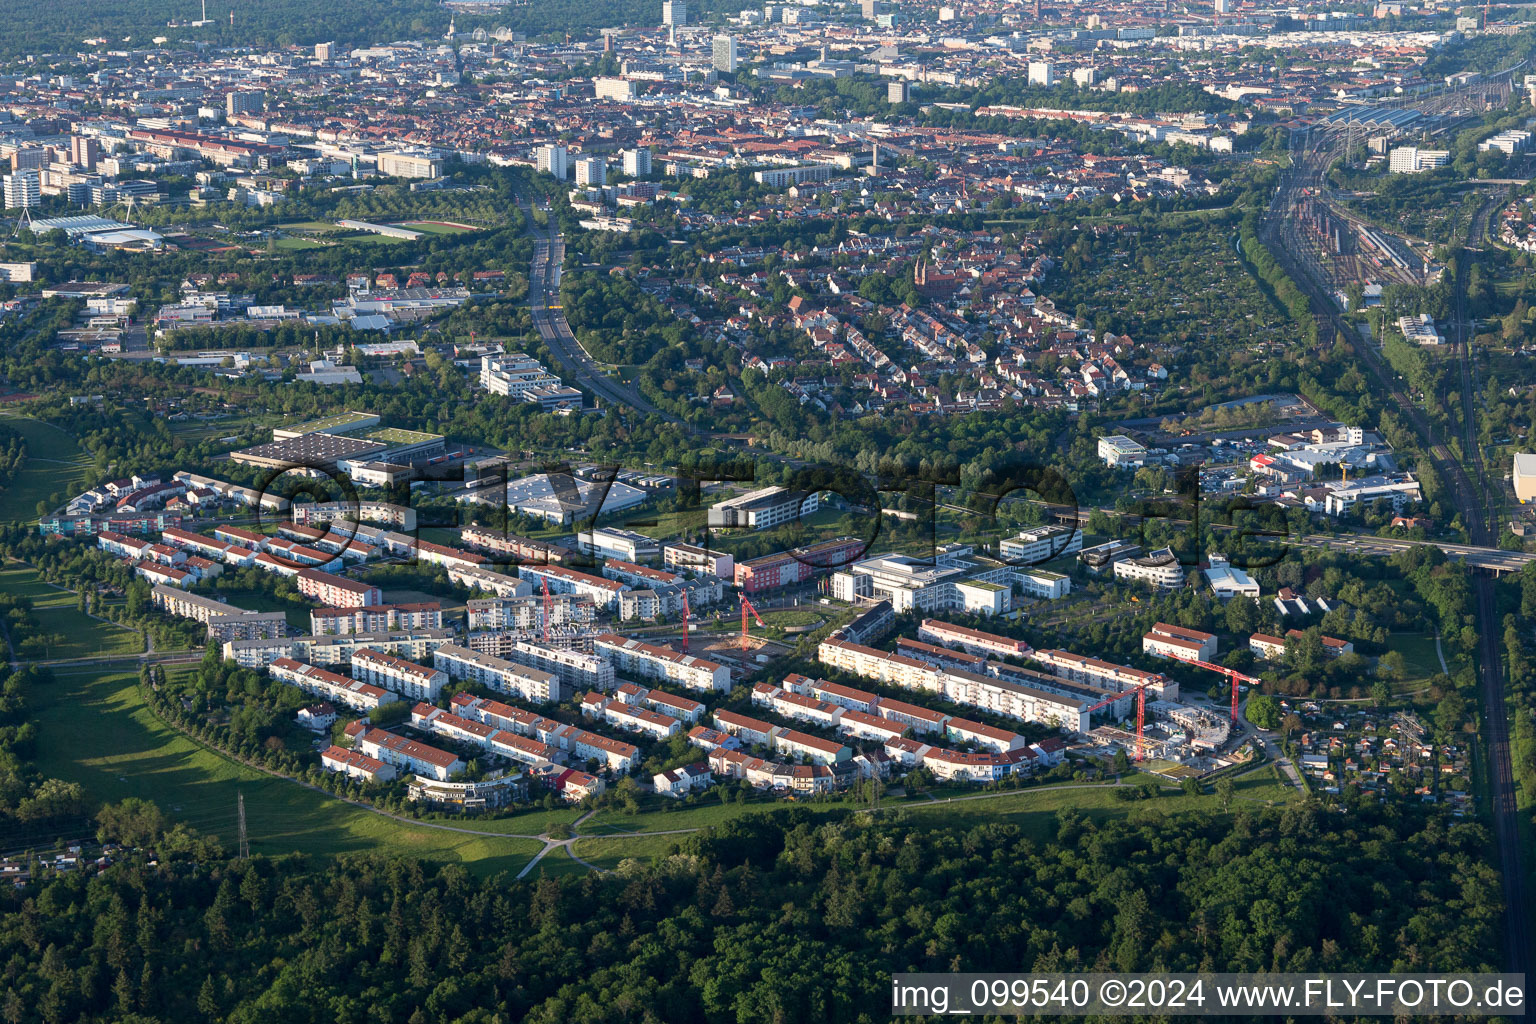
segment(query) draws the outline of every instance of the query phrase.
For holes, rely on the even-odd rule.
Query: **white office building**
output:
[[[492,394],[509,396],[521,399],[532,389],[562,386],[562,379],[550,372],[536,360],[521,352],[481,356],[480,386]]]
[[[662,25],[669,27],[682,27],[688,23],[688,10],[685,0],[664,0],[662,7]]]
[[[712,43],[712,65],[717,72],[732,73],[736,72],[738,64],[738,56],[737,41],[735,37],[727,34],[721,34],[714,37]]]

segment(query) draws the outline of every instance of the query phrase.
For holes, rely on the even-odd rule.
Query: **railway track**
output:
[[[1462,423],[1463,458],[1457,458],[1440,436],[1423,409],[1397,383],[1397,375],[1340,315],[1320,276],[1299,256],[1288,214],[1297,196],[1321,183],[1339,141],[1327,140],[1315,150],[1305,151],[1286,176],[1269,205],[1261,237],[1309,300],[1319,327],[1319,342],[1341,335],[1377,384],[1377,393],[1405,416],[1450,494],[1475,546],[1492,546],[1497,539],[1485,468],[1477,441],[1473,356],[1466,296],[1466,273],[1458,274],[1456,308],[1461,374],[1460,394],[1466,411]],[[1529,888],[1519,830],[1500,639],[1502,635],[1492,579],[1485,571],[1473,576],[1474,608],[1479,640],[1479,674],[1489,760],[1490,811],[1496,837],[1505,902],[1506,951],[1510,971],[1524,973],[1536,966],[1532,943]],[[1477,240],[1485,229],[1491,203],[1482,207],[1470,226]]]

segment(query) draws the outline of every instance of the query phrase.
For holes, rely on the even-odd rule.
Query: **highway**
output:
[[[632,386],[607,375],[576,339],[563,312],[560,308],[560,280],[565,254],[565,243],[562,235],[551,227],[541,230],[534,224],[531,208],[527,203],[519,203],[529,220],[529,233],[536,241],[529,272],[529,300],[533,322],[542,339],[569,379],[594,394],[607,406],[617,409],[628,407],[644,414],[657,416],[671,423],[683,424],[679,417],[660,411]]]
[[[1463,443],[1478,483],[1440,437],[1422,408],[1413,402],[1381,355],[1340,315],[1318,268],[1298,256],[1290,211],[1298,195],[1326,184],[1325,170],[1337,152],[1339,139],[1325,137],[1316,148],[1304,153],[1286,173],[1268,209],[1264,225],[1264,242],[1308,297],[1319,328],[1319,343],[1326,346],[1334,335],[1344,338],[1374,381],[1377,394],[1408,419],[1468,529],[1474,548],[1483,553],[1495,551],[1486,477],[1476,442],[1475,405],[1467,404]],[[1499,624],[1492,577],[1485,572],[1476,574],[1473,581],[1479,648],[1479,667],[1489,763],[1490,810],[1498,846],[1506,916],[1506,949],[1510,971],[1524,973],[1536,968],[1529,917],[1531,911],[1515,794]],[[1457,315],[1458,338],[1470,335],[1465,302],[1465,277],[1458,276]],[[1462,400],[1471,399],[1471,365],[1463,348]],[[1471,228],[1479,233],[1488,222],[1481,209]]]

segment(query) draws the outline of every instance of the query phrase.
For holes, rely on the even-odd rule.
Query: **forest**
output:
[[[323,862],[302,857],[227,859],[214,843],[174,833],[146,806],[111,806],[102,813],[100,836],[132,844],[122,863],[96,876],[68,875],[0,895],[1,1012],[9,1022],[186,1021],[443,1024],[787,1024],[816,1020],[866,1022],[887,1019],[888,975],[896,970],[1398,970],[1490,970],[1498,958],[1499,886],[1483,857],[1491,838],[1481,824],[1371,806],[1345,817],[1305,803],[1282,810],[1241,803],[1226,812],[1160,814],[1154,800],[1098,821],[1072,809],[1009,821],[942,824],[906,814],[750,815],[680,840],[671,854],[577,877],[475,878],[460,866],[366,857]]]

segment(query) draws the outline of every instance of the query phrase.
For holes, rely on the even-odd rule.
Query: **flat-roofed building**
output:
[[[152,589],[152,600],[155,606],[172,615],[193,619],[207,625],[209,639],[221,644],[229,640],[257,639],[287,636],[286,614],[282,612],[259,612],[242,609],[210,597],[185,591],[179,588],[156,584]]]
[[[688,570],[705,573],[728,580],[734,577],[735,560],[731,554],[716,552],[700,546],[670,542],[661,548],[663,566],[674,571]]]
[[[1514,456],[1512,472],[1512,484],[1517,498],[1522,504],[1536,501],[1536,454],[1518,453]]]
[[[819,506],[819,495],[802,491],[791,491],[783,487],[770,486],[730,498],[711,506],[708,512],[708,524],[712,527],[740,527],[752,530],[764,530],[814,514]]]
[[[1176,590],[1185,584],[1185,570],[1172,550],[1166,547],[1152,552],[1145,556],[1125,558],[1114,562],[1113,572],[1117,578],[1145,584],[1159,591]]]
[[[1081,550],[1083,538],[1081,529],[1063,525],[1050,525],[1023,530],[1015,537],[1001,541],[998,550],[1002,559],[1013,565],[1031,566],[1076,553]]]
[[[1124,435],[1101,436],[1097,441],[1098,456],[1106,465],[1116,468],[1136,468],[1145,464],[1147,450],[1145,446]]]

